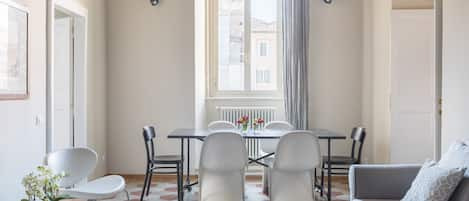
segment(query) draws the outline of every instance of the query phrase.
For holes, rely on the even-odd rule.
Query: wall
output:
[[[376,163],[385,163],[389,161],[390,125],[389,94],[390,96],[390,40],[392,0],[382,0],[378,1],[372,0],[364,0],[364,12],[363,41],[364,47],[363,52],[363,71],[362,84],[363,88],[362,113],[363,124],[368,127],[368,135],[370,139],[371,146],[366,147],[365,150],[372,155],[372,161]]]
[[[435,0],[393,0],[392,3],[393,10],[394,9],[431,9],[435,6],[433,6],[434,2],[433,1]]]
[[[22,177],[33,170],[38,165],[42,164],[46,151],[46,47],[46,11],[47,5],[46,0],[16,0],[21,4],[28,8],[30,12],[29,30],[30,34],[29,54],[30,64],[29,68],[30,74],[30,95],[27,100],[13,101],[0,101],[0,127],[2,128],[0,146],[0,178],[0,200],[18,200],[22,198],[23,190],[21,183]],[[104,23],[103,1],[89,0],[82,2],[89,11],[90,18],[89,37],[88,74],[89,98],[88,103],[90,114],[88,125],[89,131],[88,144],[100,153],[105,153],[105,138],[106,130],[104,126],[105,113],[103,111],[105,99],[105,90],[104,79],[106,66],[103,41],[104,33],[103,23]],[[104,161],[100,161],[94,176],[106,174],[106,166]]]
[[[45,122],[46,116],[46,33],[46,5],[45,1],[31,0],[18,0],[17,2],[28,8],[30,12],[29,33],[29,67],[30,95],[28,99],[16,101],[0,101],[0,127],[2,130],[0,133],[0,179],[0,200],[10,201],[22,199],[23,189],[21,183],[22,177],[32,170],[38,165],[42,163],[45,154],[46,142],[46,126]],[[39,123],[35,124],[36,118],[39,118]]]
[[[107,116],[106,110],[107,100],[107,81],[106,36],[106,13],[105,0],[68,0],[71,1],[75,1],[81,4],[84,8],[88,9],[88,28],[87,59],[87,108],[87,140],[88,146],[96,151],[99,156],[98,164],[92,177],[101,176],[107,174],[107,126],[106,122]]]
[[[207,101],[206,105],[199,100],[204,90],[199,89],[201,80],[196,81],[196,88],[194,91],[194,16],[194,4],[182,3],[182,0],[164,1],[157,7],[151,7],[148,2],[133,2],[122,0],[114,0],[108,5],[108,87],[108,145],[109,161],[108,165],[110,173],[141,174],[144,169],[144,151],[140,131],[145,124],[155,124],[159,126],[158,150],[162,153],[179,153],[179,141],[165,139],[167,134],[174,128],[201,126],[205,121],[195,121],[194,116],[203,117],[201,109],[205,107],[208,121],[216,119],[215,107],[221,105],[231,105],[235,103],[253,105],[252,100],[227,100],[213,99]],[[311,1],[311,26],[310,73],[311,127],[327,128],[348,135],[353,127],[361,124],[362,84],[362,36],[363,30],[362,1],[338,1],[330,6],[320,1]],[[350,153],[350,143],[345,141],[334,143],[334,152],[343,154]],[[282,108],[282,101],[270,100],[264,103]],[[198,95],[194,101],[194,93]],[[170,18],[172,23],[167,23]],[[194,102],[197,106],[194,110]]]
[[[467,37],[469,33],[469,14],[467,11],[469,8],[469,1],[463,0],[453,0],[451,1],[443,1],[443,91],[443,101],[442,132],[442,153],[446,152],[450,144],[456,140],[469,138],[469,125],[467,121],[469,118],[469,107],[467,103],[469,102],[469,60],[467,56],[469,49],[469,38]]]
[[[57,4],[78,9],[86,10],[88,15],[87,24],[87,36],[86,53],[87,65],[83,71],[87,74],[84,76],[86,89],[86,103],[79,102],[75,103],[77,107],[85,104],[86,110],[86,145],[95,150],[98,154],[98,163],[94,173],[90,176],[93,178],[107,174],[106,147],[107,143],[106,112],[106,102],[107,98],[106,93],[107,66],[106,51],[106,17],[105,0],[54,0]],[[80,124],[80,117],[76,116],[76,123]],[[80,74],[79,69],[75,69]],[[80,93],[80,88],[77,92]]]
[[[310,120],[309,127],[326,128],[344,134],[349,135],[353,127],[361,125],[362,113],[362,81],[363,59],[363,0],[358,1],[335,1],[330,5],[326,4],[322,1],[310,1],[310,59],[308,72],[309,76],[309,99],[310,109],[309,114]],[[335,141],[333,144],[333,152],[337,154],[350,154],[351,147],[350,141]],[[326,144],[322,143],[323,151],[326,151]],[[368,141],[364,147],[373,146]],[[369,153],[366,153],[364,158],[369,158]]]
[[[147,1],[112,0],[107,4],[108,30],[107,40],[108,44],[108,112],[108,169],[110,173],[143,174],[145,169],[145,151],[141,132],[144,125],[150,124],[158,126],[157,151],[161,154],[178,154],[180,146],[178,140],[168,140],[167,136],[171,130],[180,127],[194,128],[195,93],[194,40],[194,1],[180,0],[162,1],[159,6],[154,7]]]

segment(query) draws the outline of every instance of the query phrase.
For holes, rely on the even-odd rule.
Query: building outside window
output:
[[[210,35],[214,39],[209,46],[210,68],[210,75],[209,86],[211,95],[215,96],[232,95],[236,96],[255,95],[263,95],[272,96],[272,94],[281,94],[279,91],[281,87],[278,77],[280,76],[281,53],[281,23],[280,0],[211,0],[210,23]]]

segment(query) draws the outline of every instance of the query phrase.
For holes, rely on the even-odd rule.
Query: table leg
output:
[[[331,188],[332,184],[331,183],[331,179],[332,181],[331,176],[331,140],[332,139],[328,138],[328,167],[327,171],[328,175],[328,185],[327,200],[330,201],[331,201],[331,193],[332,195]]]
[[[181,165],[182,177],[184,177],[184,164],[185,160],[184,153],[185,155],[184,148],[184,138],[181,138],[181,150],[180,154],[181,152],[182,163]],[[182,185],[184,186],[183,182]]]
[[[186,175],[187,173],[186,180],[186,184],[189,185],[190,185],[190,139],[187,139],[187,166]],[[189,191],[191,190],[190,188]]]

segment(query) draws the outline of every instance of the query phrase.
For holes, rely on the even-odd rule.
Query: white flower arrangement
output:
[[[59,181],[67,175],[63,172],[56,175],[49,167],[45,166],[38,166],[36,172],[29,173],[23,178],[22,183],[25,189],[25,193],[27,197],[26,199],[22,199],[22,201],[57,201],[69,198],[66,196],[59,196]]]

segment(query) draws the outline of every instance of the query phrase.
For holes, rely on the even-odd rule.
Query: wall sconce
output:
[[[327,4],[331,4],[332,2],[332,0],[325,0],[323,1]]]
[[[150,2],[152,5],[153,6],[157,6],[159,4],[159,0],[150,0]]]

